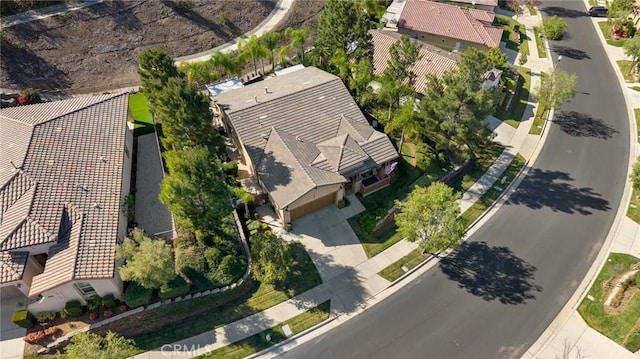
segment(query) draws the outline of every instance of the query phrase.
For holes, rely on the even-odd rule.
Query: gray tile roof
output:
[[[27,261],[28,257],[28,252],[0,252],[0,283],[7,283],[19,280],[22,278]]]
[[[315,186],[344,182],[345,171],[357,169],[359,163],[371,167],[397,157],[397,153],[387,136],[374,130],[369,124],[344,85],[338,77],[313,67],[310,67],[224,93],[212,98],[227,114],[240,140],[244,145],[261,179],[274,198],[279,197],[281,201],[277,204],[282,208]],[[340,140],[346,148],[338,150]],[[282,197],[276,196],[276,190],[280,190]]]
[[[419,52],[420,57],[412,67],[412,70],[417,76],[415,81],[414,90],[419,93],[423,93],[426,85],[427,75],[432,75],[440,77],[447,71],[454,71],[457,67],[457,62],[460,56],[428,45],[419,41],[413,40],[421,45]],[[374,46],[374,74],[381,75],[388,66],[388,61],[390,57],[389,51],[392,45],[399,40],[402,35],[394,31],[384,30],[371,30],[368,32],[372,35],[372,39]]]
[[[45,272],[37,277],[43,288],[50,288],[60,284],[61,273],[50,274],[49,266],[62,259],[73,264],[64,275],[75,279],[112,278],[115,270],[114,254],[117,237],[120,206],[128,112],[128,94],[121,94],[83,97],[66,100],[0,110],[0,148],[13,148],[8,157],[0,156],[0,199],[0,250],[5,252],[36,245],[57,242],[50,250]],[[77,248],[72,259],[59,249],[64,232],[60,231],[64,208],[73,208],[85,218],[77,231]]]

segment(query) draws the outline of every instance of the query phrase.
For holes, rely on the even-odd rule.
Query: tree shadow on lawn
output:
[[[487,301],[498,300],[504,304],[523,304],[528,300],[535,299],[535,293],[543,291],[541,287],[533,282],[536,268],[515,255],[508,247],[489,246],[486,242],[465,242],[454,252],[440,261],[439,266],[443,273],[450,279],[458,282],[458,286],[465,289],[470,293]]]
[[[552,122],[560,126],[561,130],[569,135],[577,137],[592,137],[607,140],[611,138],[614,134],[619,132],[602,120],[595,118],[588,114],[574,111],[560,111],[553,118]]]
[[[608,201],[602,198],[600,194],[594,193],[592,189],[587,187],[577,188],[566,182],[575,181],[567,173],[558,171],[547,171],[536,168],[531,170],[523,180],[516,191],[508,200],[508,204],[524,205],[533,209],[540,209],[544,207],[550,208],[555,212],[561,212],[570,214],[577,213],[584,215],[591,215],[593,210],[605,211],[611,209]]]

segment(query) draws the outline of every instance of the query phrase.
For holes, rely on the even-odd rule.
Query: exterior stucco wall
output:
[[[460,43],[458,50],[461,51],[469,47],[474,47],[480,50],[487,50],[490,48],[482,44],[479,44],[465,41],[458,39],[421,32],[409,29],[398,27],[398,32],[409,36],[413,38],[432,45],[438,47],[448,50],[448,51],[456,49],[457,43]]]
[[[83,305],[87,305],[87,299],[74,285],[75,282],[84,282],[90,284],[94,289],[97,295],[104,296],[108,294],[112,294],[116,297],[120,296],[122,292],[122,287],[117,278],[110,279],[80,280],[79,281],[69,282],[42,293],[42,300],[35,298],[31,298],[34,303],[28,304],[28,309],[31,313],[36,314],[41,312],[58,311],[64,308],[65,304],[69,301],[74,300],[79,300]]]
[[[332,193],[338,192],[338,194],[335,203],[342,199],[344,195],[343,184],[334,184],[325,186],[317,187],[300,197],[298,199],[287,206],[288,210],[292,210],[314,200]]]

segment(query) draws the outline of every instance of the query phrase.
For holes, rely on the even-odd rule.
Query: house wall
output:
[[[432,45],[438,47],[448,50],[456,49],[458,43],[460,44],[458,50],[461,51],[469,47],[474,47],[480,50],[487,50],[490,48],[484,45],[447,37],[416,31],[409,29],[398,27],[398,32],[409,36],[413,38]]]
[[[74,300],[79,300],[83,305],[87,305],[87,299],[74,285],[75,282],[68,282],[53,289],[43,292],[42,295],[45,299],[41,301],[37,298],[32,298],[33,303],[28,304],[28,309],[31,313],[36,314],[41,312],[58,311],[64,308],[65,304],[69,301]],[[122,293],[121,287],[117,278],[109,279],[80,280],[77,282],[83,282],[88,283],[94,288],[97,295],[104,296],[108,294],[113,294],[117,299]]]
[[[291,219],[290,212],[297,208],[314,201],[315,200],[328,195],[332,193],[336,193],[336,198],[334,202],[335,204],[344,197],[344,186],[341,184],[337,184],[333,185],[330,185],[318,187],[310,191],[293,202],[285,208],[278,208],[273,201],[275,209],[283,223],[284,224],[291,223]]]

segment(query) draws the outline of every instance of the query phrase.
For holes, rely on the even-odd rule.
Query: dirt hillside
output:
[[[136,71],[138,55],[144,48],[155,45],[162,45],[173,57],[182,56],[207,50],[222,44],[255,27],[268,16],[276,4],[276,0],[211,0],[195,1],[192,10],[184,10],[177,7],[173,1],[143,0],[109,1],[66,14],[2,29],[0,48],[0,88],[22,89],[27,87],[64,93],[88,93],[139,85]]]

